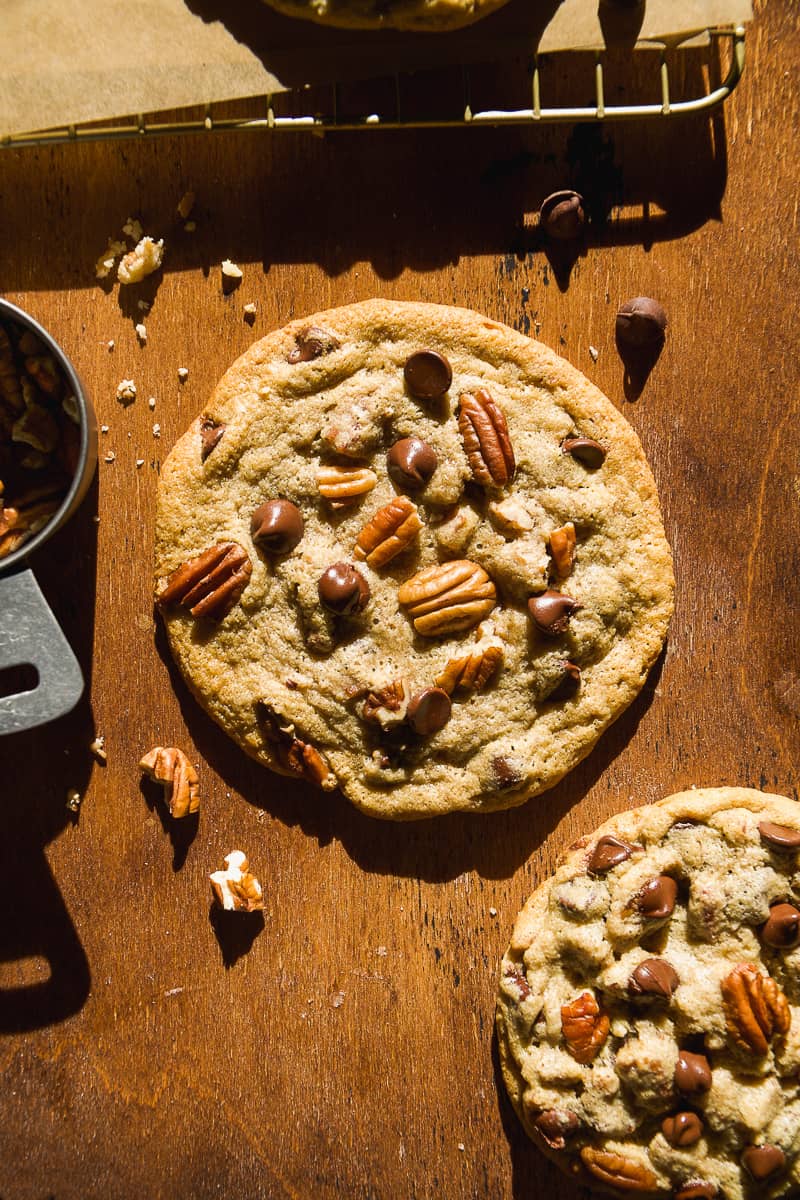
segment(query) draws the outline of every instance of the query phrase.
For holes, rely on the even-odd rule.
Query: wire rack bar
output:
[[[330,113],[280,115],[274,111],[272,95],[253,99],[261,108],[261,116],[213,118],[213,103],[206,104],[203,118],[179,121],[146,120],[144,114],[108,125],[72,126],[0,138],[0,149],[178,135],[203,132],[282,131],[307,132],[321,136],[327,133],[382,129],[389,130],[526,125],[672,118],[709,111],[726,100],[741,79],[745,63],[745,29],[708,29],[711,39],[731,42],[731,59],[727,75],[718,87],[700,96],[673,101],[666,52],[660,52],[658,68],[661,102],[622,105],[606,104],[605,69],[601,52],[594,59],[594,104],[574,107],[549,107],[542,103],[542,71],[537,57],[532,62],[531,108],[472,110],[469,98],[469,74],[466,66],[463,71],[461,114],[452,118],[401,116],[401,75],[394,75],[396,112],[390,118],[372,112],[357,118],[340,117],[337,84],[331,85]]]

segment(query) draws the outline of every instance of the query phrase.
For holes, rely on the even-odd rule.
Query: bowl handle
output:
[[[29,729],[58,718],[71,710],[80,699],[84,684],[79,664],[39,587],[30,568],[0,578],[0,671],[10,667],[31,666],[38,672],[38,681],[34,689],[0,697],[0,735]]]

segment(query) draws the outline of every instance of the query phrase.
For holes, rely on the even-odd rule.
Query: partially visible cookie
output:
[[[742,1200],[746,1197],[786,1195],[800,1184],[800,804],[787,798],[740,788],[695,789],[614,817],[570,849],[553,877],[535,891],[518,918],[501,970],[497,1031],[503,1075],[511,1100],[530,1138],[578,1182],[613,1194],[673,1197],[677,1200]]]
[[[309,20],[319,24],[352,29],[394,29],[415,32],[441,32],[469,25],[501,7],[508,0],[265,0],[275,9],[289,16]]]
[[[328,789],[338,786],[357,806],[375,816],[397,819],[511,807],[553,785],[584,756],[639,691],[663,644],[672,607],[672,566],[652,477],[633,429],[597,388],[548,348],[464,308],[370,300],[296,321],[253,345],[226,373],[206,407],[165,461],[159,487],[156,545],[156,597],[177,663],[203,706],[242,747],[265,764]]]

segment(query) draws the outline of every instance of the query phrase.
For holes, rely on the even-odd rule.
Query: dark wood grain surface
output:
[[[34,562],[39,580],[81,660],[89,683],[84,701],[68,719],[1,742],[0,837],[4,906],[0,930],[0,1196],[2,1200],[254,1197],[374,1200],[577,1196],[523,1137],[500,1086],[492,1035],[496,971],[519,906],[569,843],[615,812],[692,785],[745,784],[797,796],[800,701],[800,437],[797,239],[800,25],[791,0],[771,0],[749,31],[746,78],[721,113],[662,126],[271,138],[245,134],[0,152],[0,292],[43,322],[68,350],[105,424],[96,482],[81,511]],[[226,368],[254,339],[290,317],[375,295],[464,304],[537,335],[587,373],[621,408],[639,433],[656,475],[676,562],[677,606],[667,648],[640,697],[581,766],[549,794],[509,813],[391,826],[364,818],[342,800],[272,776],[245,758],[200,711],[171,666],[151,609],[152,526],[159,464]],[[144,348],[136,340],[132,298],[94,282],[93,261],[130,213],[168,241],[165,271],[136,294],[152,299]],[[639,293],[659,296],[670,314],[667,346],[638,396],[625,382],[613,335],[616,305]],[[203,804],[198,824],[172,829],[136,764],[152,744],[181,745],[199,765]],[[549,190],[576,184],[588,192],[600,221],[574,263],[550,262],[537,237],[534,212]],[[207,876],[233,847],[246,849],[267,893],[264,921],[235,929],[212,914]],[[174,207],[188,186],[197,192],[196,233],[184,233]],[[218,264],[229,257],[244,267],[242,286],[224,296]],[[114,393],[121,378],[136,380],[138,401],[123,410]],[[97,765],[88,748],[96,732],[106,737],[108,765]],[[64,807],[69,787],[85,795],[77,820]],[[242,318],[246,301],[259,305],[252,329]]]

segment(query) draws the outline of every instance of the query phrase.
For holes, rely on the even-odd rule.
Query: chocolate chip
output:
[[[492,781],[495,791],[501,791],[516,787],[524,782],[524,776],[503,756],[496,756],[491,759]]]
[[[423,736],[428,736],[442,729],[450,719],[452,708],[450,697],[443,689],[433,687],[422,690],[414,695],[408,703],[407,718],[415,732]]]
[[[574,696],[580,686],[581,678],[580,668],[575,664],[567,660],[562,665],[563,674],[561,679],[547,697],[547,701],[564,701]]]
[[[796,850],[800,845],[800,831],[792,828],[767,821],[759,822],[758,829],[763,840],[773,849],[787,852]]]
[[[635,968],[629,979],[629,991],[634,995],[648,995],[670,999],[680,982],[680,977],[670,963],[663,959],[657,958],[651,958],[643,961]]]
[[[657,344],[663,341],[667,324],[667,316],[661,304],[656,300],[646,297],[638,297],[623,304],[619,310],[616,320],[616,337],[619,345],[628,348],[638,349]]]
[[[607,454],[606,450],[599,442],[587,437],[579,436],[566,439],[561,444],[562,452],[570,454],[590,469],[598,469],[603,463]]]
[[[664,1119],[661,1126],[663,1135],[667,1142],[674,1147],[681,1147],[693,1145],[698,1141],[703,1132],[703,1124],[701,1120],[694,1112],[680,1112]]]
[[[452,369],[446,358],[437,352],[430,350],[421,350],[413,354],[407,359],[404,369],[404,378],[409,391],[415,398],[427,401],[438,400],[447,392],[452,382]]]
[[[700,1181],[692,1181],[675,1190],[673,1194],[673,1200],[715,1200],[718,1194],[716,1186],[708,1182]]]
[[[607,835],[600,838],[596,844],[588,863],[588,871],[594,874],[601,874],[606,872],[629,858],[633,852],[634,847],[626,842],[611,835]]]
[[[560,1151],[565,1148],[566,1140],[577,1132],[581,1124],[579,1119],[573,1112],[550,1109],[539,1114],[533,1122],[533,1129],[545,1142],[550,1149]]]
[[[651,919],[659,919],[669,917],[673,912],[678,890],[676,881],[668,875],[661,875],[646,882],[636,895],[636,906],[643,917]]]
[[[370,599],[370,589],[367,582],[358,570],[348,563],[338,562],[329,567],[318,580],[318,597],[325,608],[338,615],[349,615],[362,611]]]
[[[302,538],[304,531],[304,520],[298,507],[288,500],[276,499],[261,504],[252,514],[250,528],[253,541],[261,550],[271,554],[286,554],[295,548]]]
[[[785,1167],[786,1160],[784,1152],[778,1147],[770,1144],[747,1146],[742,1155],[742,1163],[753,1179],[760,1181],[765,1179]]]
[[[549,237],[559,240],[570,240],[579,237],[582,233],[586,218],[583,197],[573,190],[561,190],[550,195],[542,203],[540,210],[540,225]]]
[[[316,358],[328,353],[337,348],[340,344],[337,338],[325,330],[313,326],[307,328],[296,335],[296,347],[288,354],[288,362],[292,364],[311,361]]]
[[[399,440],[389,450],[387,456],[387,467],[389,475],[398,486],[407,490],[414,491],[424,488],[432,477],[438,464],[437,456],[431,447],[420,438],[412,437]]]
[[[571,616],[583,607],[579,602],[561,592],[549,589],[544,592],[529,599],[528,604],[529,612],[537,629],[546,636],[557,637],[566,631]]]
[[[674,1074],[674,1084],[678,1092],[688,1096],[706,1092],[710,1089],[712,1081],[711,1069],[709,1061],[705,1055],[684,1050],[680,1050]]]
[[[788,903],[780,902],[770,906],[770,914],[768,919],[761,930],[761,938],[765,944],[778,949],[791,949],[800,944],[800,910]]]
[[[204,462],[223,436],[226,428],[224,424],[214,422],[212,418],[208,417],[202,417],[200,425],[201,449],[201,461]]]

